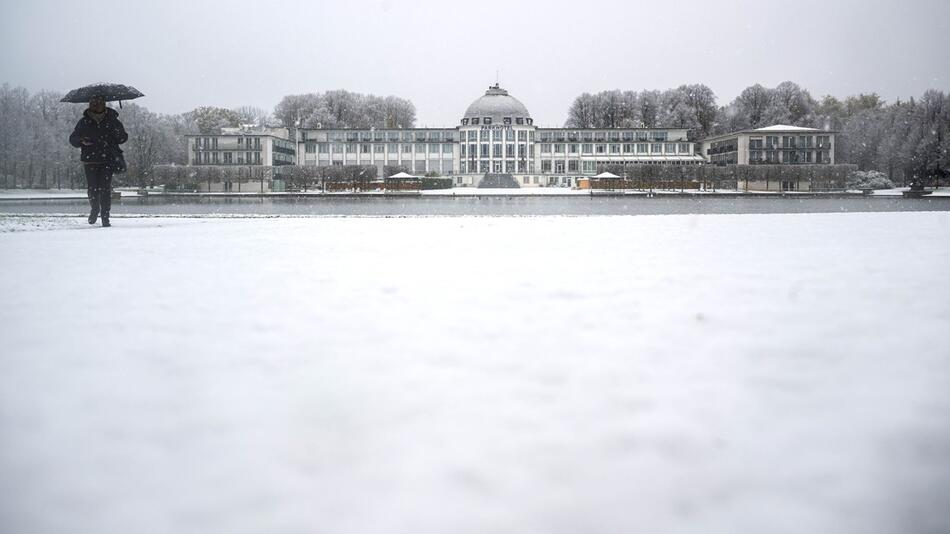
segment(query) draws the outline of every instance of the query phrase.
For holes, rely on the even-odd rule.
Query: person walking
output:
[[[112,175],[115,170],[114,165],[121,153],[119,146],[127,141],[128,136],[118,116],[118,112],[111,108],[106,107],[105,99],[97,96],[90,99],[88,106],[69,138],[70,145],[81,149],[80,159],[83,165],[87,182],[87,194],[91,208],[88,220],[89,225],[96,224],[97,217],[101,216],[102,226],[107,227],[111,226],[109,218],[110,214],[112,193]]]

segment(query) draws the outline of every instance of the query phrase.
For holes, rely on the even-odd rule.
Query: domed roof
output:
[[[465,112],[464,118],[476,118],[491,117],[493,123],[501,124],[504,117],[517,118],[529,118],[530,114],[524,105],[515,98],[509,95],[507,91],[501,88],[497,84],[488,88],[484,95],[473,102]]]

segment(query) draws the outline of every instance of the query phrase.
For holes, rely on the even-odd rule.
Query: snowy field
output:
[[[91,533],[711,533],[934,533],[950,531],[950,237],[950,213],[915,213],[495,218],[113,219],[113,229],[89,228],[80,218],[0,218],[0,533]]]

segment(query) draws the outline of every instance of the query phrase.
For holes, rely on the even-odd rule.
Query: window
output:
[[[524,123],[524,119],[520,117],[519,117],[515,119],[515,123],[518,125],[523,125]]]
[[[550,173],[551,171],[551,161],[549,160],[543,160],[541,163],[541,172],[544,173]]]
[[[499,173],[503,172],[502,169],[502,162],[498,161],[494,161],[496,162],[493,162],[493,172],[495,173]]]
[[[578,161],[576,160],[569,160],[568,163],[568,172],[574,173],[578,172]]]
[[[517,135],[518,141],[523,142],[527,140],[527,132],[523,130],[519,130]]]
[[[618,154],[620,153],[621,145],[613,143],[609,145],[609,149],[611,154]]]
[[[623,143],[623,152],[626,154],[635,152],[634,151],[634,145],[629,143],[625,143],[624,145]]]
[[[574,154],[576,154],[578,151],[578,145],[576,144],[570,144],[568,148],[569,149],[569,153]]]
[[[598,144],[595,146],[595,150],[596,154],[605,154],[606,152],[606,145],[604,144]]]
[[[467,151],[466,150],[467,145],[463,144],[461,146],[460,156],[463,158],[467,157],[466,156]]]
[[[588,143],[584,143],[586,144],[582,144],[582,154],[592,154],[593,152],[593,145]]]
[[[477,118],[472,118],[471,121],[472,125],[479,125],[479,119]]]
[[[653,143],[651,147],[651,153],[657,154],[662,153],[662,151],[663,145],[659,143]]]
[[[305,146],[305,152],[308,153],[315,153],[316,151],[316,145],[315,143],[307,142]]]
[[[679,152],[683,154],[687,154],[691,152],[689,143],[680,143],[679,146]]]
[[[541,153],[544,154],[550,154],[551,152],[551,144],[549,143],[542,143],[541,146]]]
[[[501,143],[497,143],[493,145],[493,147],[492,156],[496,158],[501,158],[502,156],[502,145]]]
[[[442,145],[442,153],[445,154],[452,154],[453,152],[453,145],[449,143],[446,143]]]
[[[508,125],[510,125],[512,120],[511,117],[504,117],[503,122],[503,124]]]
[[[375,144],[374,147],[374,153],[381,154],[385,153],[385,145],[383,144]]]
[[[564,152],[564,144],[558,143],[554,145],[554,152],[559,154],[563,154]]]
[[[402,152],[405,154],[411,154],[412,150],[412,145],[408,144],[403,144],[402,147]]]
[[[481,157],[485,158],[489,157],[489,144],[487,143],[482,143],[481,145],[481,149],[480,153]]]
[[[473,130],[471,130],[467,132],[467,140],[470,141],[476,141],[477,139],[477,132]]]
[[[518,144],[518,157],[521,158],[525,158],[526,156],[526,145],[522,144]]]
[[[426,152],[426,145],[421,143],[415,145],[415,150],[416,154],[425,154]]]
[[[469,123],[469,119],[465,118],[463,118],[462,121],[462,125],[468,125]]]
[[[486,125],[491,125],[492,123],[492,118],[490,117],[484,117],[483,120],[483,124]]]
[[[641,154],[645,154],[648,153],[649,149],[649,145],[646,143],[638,143],[636,146],[637,153]]]
[[[514,144],[510,143],[508,143],[505,148],[506,150],[505,156],[509,158],[514,158],[515,154]]]
[[[432,154],[440,154],[441,152],[441,148],[439,144],[429,144],[429,153]]]

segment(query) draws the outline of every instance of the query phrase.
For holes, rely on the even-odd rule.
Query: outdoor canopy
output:
[[[133,87],[125,85],[113,83],[96,83],[79,88],[68,92],[61,100],[61,102],[78,103],[87,103],[94,97],[101,97],[106,101],[119,101],[130,100],[141,97],[145,95]]]
[[[391,179],[406,179],[417,178],[419,177],[408,174],[404,172],[400,172],[389,177]]]

